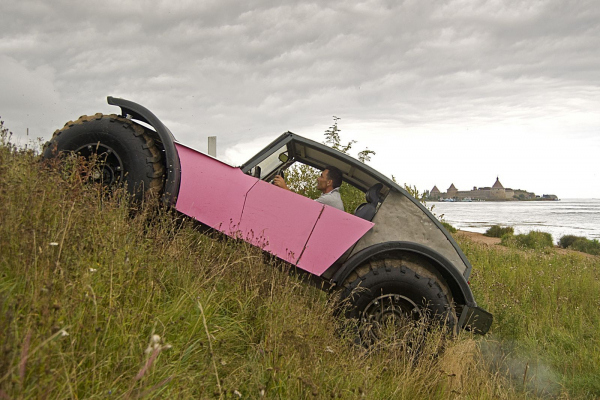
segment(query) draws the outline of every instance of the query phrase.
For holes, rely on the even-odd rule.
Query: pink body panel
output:
[[[211,157],[176,143],[181,165],[181,183],[176,205],[177,210],[201,222],[230,236],[239,237],[315,275],[320,275],[366,233],[375,224],[344,212],[317,202],[242,173],[240,169],[223,163]]]
[[[295,265],[300,256],[322,211],[323,205],[292,192],[277,187],[261,180],[248,194],[241,220],[240,228],[245,240]]]
[[[325,206],[321,215],[310,237],[303,253],[297,265],[300,268],[319,276],[340,257],[369,230],[374,224],[371,222],[360,218],[353,215],[329,206]]]
[[[238,168],[232,167],[204,154],[200,153],[176,143],[176,147],[179,155],[181,167],[181,180],[179,193],[177,197],[176,209],[181,212],[209,226],[229,235],[237,231],[242,213],[246,195],[252,186],[257,183],[258,179],[246,175]]]

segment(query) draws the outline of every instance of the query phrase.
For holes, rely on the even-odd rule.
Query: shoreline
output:
[[[457,231],[454,235],[471,241],[478,244],[482,244],[488,247],[493,247],[504,250],[508,251],[510,248],[500,245],[501,239],[494,237],[488,237],[481,233],[474,232],[457,229]],[[587,257],[596,257],[596,256],[575,250],[562,248],[556,244],[551,248],[555,251],[560,254],[571,254],[575,253]]]
[[[427,199],[424,200],[428,203],[469,203],[474,202],[472,203],[485,202],[497,202],[501,203],[506,202],[558,202],[563,199],[535,198],[537,199],[474,199],[470,200],[458,199],[447,200]]]

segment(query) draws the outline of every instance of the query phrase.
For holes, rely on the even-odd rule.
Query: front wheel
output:
[[[110,188],[124,184],[134,200],[141,200],[150,193],[159,193],[163,188],[164,168],[161,152],[145,128],[127,119],[114,115],[97,114],[93,116],[83,116],[74,122],[68,122],[63,129],[56,131],[51,139],[45,146],[42,158],[47,159],[67,153],[72,153],[93,161],[93,167],[89,174],[90,180],[104,185]]]
[[[361,266],[351,274],[345,282],[341,296],[346,308],[345,316],[357,321],[359,330],[358,338],[363,345],[368,346],[384,338],[402,341],[409,347],[422,340],[415,335],[423,335],[430,326],[438,325],[455,329],[456,320],[451,297],[448,291],[442,288],[443,284],[425,269],[413,261],[401,259],[389,258],[384,260],[369,261]]]

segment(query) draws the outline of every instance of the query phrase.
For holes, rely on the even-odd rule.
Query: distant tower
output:
[[[495,200],[502,200],[506,199],[506,196],[505,189],[501,183],[500,182],[498,176],[496,181],[492,187],[490,193],[491,198]]]
[[[454,185],[453,182],[449,188],[448,187],[447,193],[447,197],[450,198],[455,198],[457,194],[458,190]]]
[[[437,187],[437,186],[434,185],[434,186],[430,193],[429,197],[433,199],[439,199],[441,195],[441,193]]]

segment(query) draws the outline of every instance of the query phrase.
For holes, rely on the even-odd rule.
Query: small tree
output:
[[[12,132],[4,125],[4,121],[0,119],[0,140],[1,140],[3,144],[9,144],[12,136]]]

